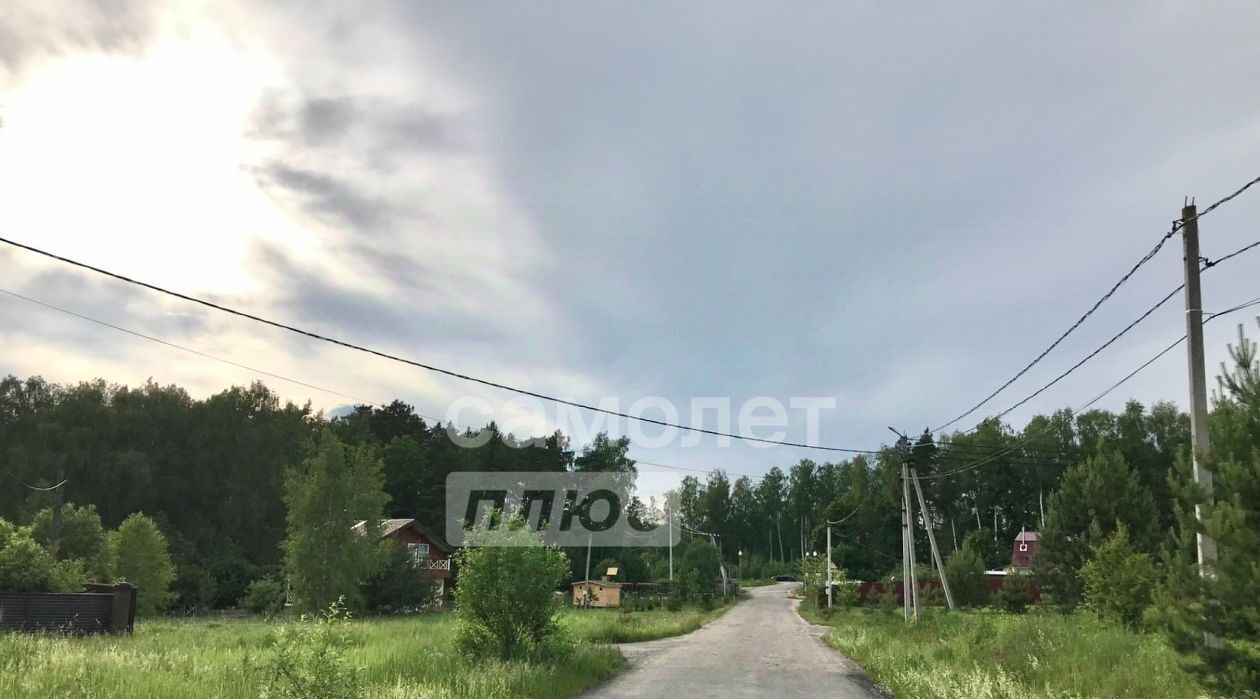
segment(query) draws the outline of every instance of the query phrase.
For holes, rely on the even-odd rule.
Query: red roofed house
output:
[[[445,581],[451,577],[450,558],[453,548],[443,538],[414,519],[383,519],[380,524],[380,538],[389,538],[406,547],[411,553],[417,569],[423,577],[428,577],[436,580],[438,585],[437,595],[441,596],[445,590]],[[361,521],[354,526],[355,531],[363,531],[365,523]]]
[[[1031,569],[1040,538],[1038,533],[1021,530],[1014,543],[1012,561],[1012,567],[1019,569]]]

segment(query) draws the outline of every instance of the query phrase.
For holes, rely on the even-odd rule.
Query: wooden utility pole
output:
[[[1181,214],[1184,257],[1187,339],[1190,399],[1191,438],[1194,480],[1204,492],[1204,502],[1195,506],[1196,521],[1203,526],[1203,505],[1211,505],[1213,498],[1213,474],[1206,466],[1205,460],[1209,450],[1208,411],[1203,328],[1203,316],[1200,277],[1200,255],[1196,205],[1190,204],[1183,207]],[[1196,534],[1197,554],[1200,576],[1210,579],[1214,577],[1217,558],[1216,540],[1201,531]],[[1221,639],[1205,630],[1205,644],[1218,649],[1222,644]]]
[[[910,474],[924,518],[932,555],[938,572],[948,607],[952,611],[956,610],[940,553],[935,538],[933,524],[929,510],[921,488],[916,469],[911,466]]]

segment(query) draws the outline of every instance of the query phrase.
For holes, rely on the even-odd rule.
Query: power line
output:
[[[1091,352],[1071,367],[1026,397],[994,416],[999,419],[1025,404],[1069,375],[1122,337],[1152,314],[1184,289],[1184,284],[1180,284],[1155,304],[1100,346]],[[1211,265],[1204,265],[1202,269],[1206,270],[1260,245],[1260,240],[1238,250],[1222,258]]]
[[[1053,350],[1085,321],[1143,266],[1152,259],[1183,225],[1186,221],[1178,220],[1173,222],[1170,230],[1163,235],[1151,250],[1147,253],[1077,320],[1044,350],[1012,377],[979,402],[956,417],[931,431],[938,432],[960,421],[984,405],[1024,375]],[[1260,181],[1259,176],[1229,195],[1217,201],[1195,216],[1195,221],[1210,213],[1220,206],[1235,198]]]
[[[67,315],[115,330],[146,340],[204,358],[209,359],[241,369],[285,382],[316,390],[343,398],[347,398],[354,402],[375,408],[381,408],[385,403],[377,403],[329,388],[295,379],[244,364],[183,345],[166,340],[105,321],[43,301],[1,288],[0,293],[22,300],[49,310],[61,312]],[[635,464],[641,463],[645,466],[654,466],[660,469],[670,469],[682,471],[695,471],[701,474],[712,474],[713,469],[692,469],[694,467],[669,465],[671,463],[657,463],[649,461],[641,461],[636,458]],[[416,413],[417,417],[424,418],[433,423],[438,424],[446,423],[455,428],[462,428],[457,424],[420,413]],[[54,490],[52,489],[36,489],[32,486],[34,490]]]
[[[1183,335],[1121,379],[1110,386],[1085,404],[1071,411],[1072,416],[1079,414],[1128,381],[1182,343],[1187,338]],[[1047,432],[1054,427],[1053,423],[1039,432],[1027,436],[1022,440],[1009,448],[986,459],[952,470],[919,477],[923,479],[933,479],[942,478],[978,468],[1016,450],[1023,444]],[[1204,324],[1218,317],[1260,304],[1260,297],[1211,315],[1204,319]]]
[[[307,337],[462,380],[546,401],[653,425],[745,441],[816,450],[860,454],[875,454],[879,451],[811,444],[741,435],[629,414],[544,394],[477,377],[399,356],[276,321],[142,281],[12,240],[0,236],[0,242],[121,281],[216,310]]]
[[[380,404],[333,390],[246,365],[172,342],[123,327],[14,292],[0,288],[0,293],[55,311],[143,339],[198,356],[216,361],[255,373],[284,381],[300,386],[344,398],[375,407],[380,407]]]

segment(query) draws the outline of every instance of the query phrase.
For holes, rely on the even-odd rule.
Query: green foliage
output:
[[[1144,552],[1154,551],[1158,528],[1157,513],[1150,490],[1143,485],[1118,451],[1096,455],[1068,470],[1059,488],[1050,498],[1040,544],[1034,564],[1038,572],[1038,579],[1053,596],[1056,603],[1070,610],[1082,600],[1083,588],[1080,570],[1090,558],[1094,548],[1114,533],[1118,522],[1123,522],[1129,529],[1135,549]]]
[[[1156,571],[1149,555],[1135,552],[1130,544],[1127,527],[1120,523],[1111,537],[1095,548],[1093,558],[1082,567],[1081,572],[1085,587],[1085,606],[1105,620],[1132,628],[1138,625],[1151,601],[1152,588],[1156,581]]]
[[[974,612],[951,613],[928,609],[917,624],[905,625],[900,614],[886,614],[860,609],[836,612],[830,620],[820,620],[834,627],[823,640],[857,662],[894,696],[921,699],[992,698],[1011,699],[1041,699],[1077,697],[1105,697],[1109,699],[1203,699],[1209,695],[1183,667],[1176,653],[1154,635],[1136,634],[1085,614],[1033,614],[1015,615]]]
[[[1208,503],[1201,488],[1194,482],[1190,458],[1181,458],[1173,483],[1177,499],[1178,525],[1169,540],[1163,556],[1165,579],[1146,620],[1159,628],[1209,686],[1227,695],[1256,696],[1260,687],[1260,533],[1256,524],[1260,523],[1260,370],[1256,344],[1248,339],[1239,325],[1239,344],[1229,346],[1231,366],[1223,365],[1210,423],[1212,451],[1204,465],[1215,474],[1215,503]],[[1205,580],[1198,575],[1195,540],[1200,533],[1217,539],[1218,559],[1213,579]],[[1203,633],[1209,632],[1222,641],[1219,648],[1206,647]],[[1202,524],[1195,517],[1195,506],[1202,510]]]
[[[969,546],[965,546],[952,554],[945,564],[945,571],[956,604],[961,607],[977,607],[985,605],[988,599],[988,590],[985,580],[985,565],[980,555]]]
[[[110,537],[112,566],[116,579],[128,581],[137,587],[137,599],[136,610],[138,616],[149,616],[164,610],[172,599],[170,587],[175,575],[175,569],[170,556],[166,539],[153,520],[141,513],[136,513],[128,517]]]
[[[378,569],[364,584],[364,598],[367,611],[379,614],[402,613],[418,611],[434,605],[438,586],[433,578],[420,575],[410,551],[392,541],[382,541]]]
[[[1023,614],[1031,603],[1031,576],[1025,573],[1011,572],[1006,575],[998,592],[993,595],[991,602],[993,606],[1006,612],[1016,614]]]
[[[0,592],[78,592],[83,590],[84,575],[80,564],[76,561],[58,561],[34,539],[29,529],[16,527],[0,518]]]
[[[286,602],[287,595],[284,581],[275,577],[268,576],[254,581],[250,584],[241,600],[241,606],[250,612],[268,617],[273,617],[283,612]]]
[[[348,626],[348,612],[337,602],[319,615],[303,615],[298,623],[286,624],[275,631],[270,650],[264,664],[266,680],[261,695],[264,699],[307,699],[313,697],[324,699],[355,699],[366,696],[366,691],[359,679],[360,669],[352,665],[346,657],[353,641]]]
[[[89,575],[97,581],[106,582],[110,580],[109,564],[110,556],[107,535],[94,506],[90,505],[82,507],[67,503],[62,509],[62,521],[59,541],[54,545],[52,538],[52,527],[53,513],[52,508],[45,508],[36,513],[30,525],[32,536],[59,560],[78,560]]]
[[[384,493],[380,462],[367,447],[350,447],[338,440],[331,431],[325,430],[320,436],[313,455],[289,475],[285,484],[285,501],[288,507],[288,534],[284,544],[286,573],[290,589],[299,608],[308,611],[323,609],[341,600],[349,609],[364,609],[363,585],[379,567],[379,524],[388,496]]]
[[[982,528],[969,531],[962,541],[962,547],[969,547],[979,555],[987,569],[1002,569],[1011,563],[1011,548],[999,541],[991,529]]]
[[[698,540],[689,543],[680,563],[679,572],[683,596],[687,601],[697,601],[707,594],[711,595],[720,576],[721,559],[717,549],[710,541]]]
[[[517,521],[494,530],[475,529],[467,533],[464,546],[455,553],[460,574],[455,593],[455,601],[458,618],[457,642],[462,650],[473,656],[507,658],[530,653],[562,650],[564,639],[557,635],[556,616],[563,598],[553,593],[566,582],[569,566],[567,555],[558,548],[543,546],[539,538],[526,529]]]

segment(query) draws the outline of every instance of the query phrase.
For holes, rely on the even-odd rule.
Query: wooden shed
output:
[[[587,580],[572,583],[572,590],[573,605],[579,607],[585,606],[594,607],[620,607],[622,584],[605,580]]]

